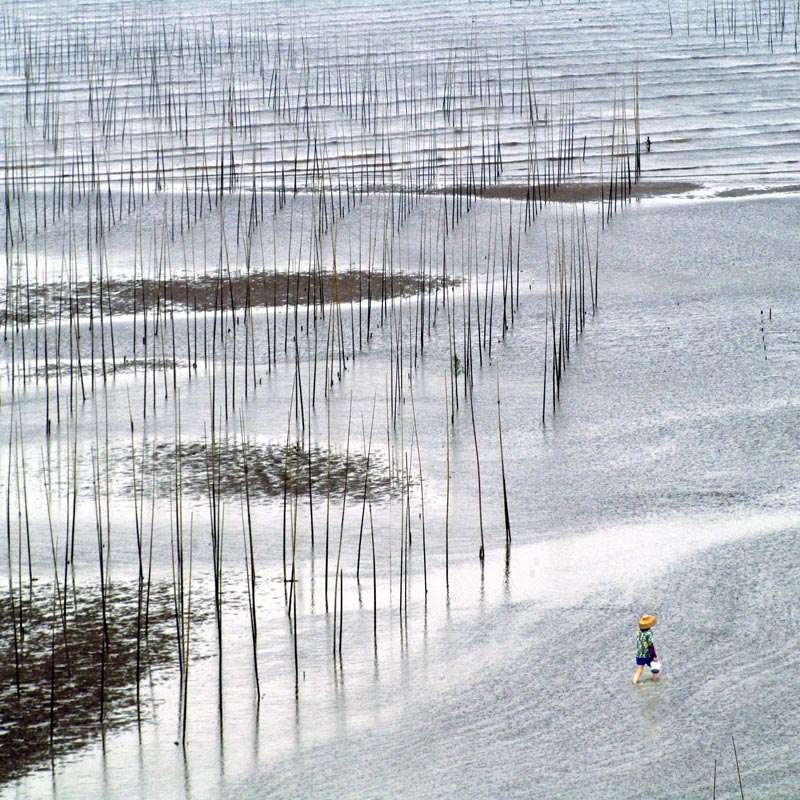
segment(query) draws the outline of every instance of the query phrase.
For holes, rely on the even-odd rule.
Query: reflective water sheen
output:
[[[113,40],[122,13],[235,42],[234,32],[259,30],[298,48],[292,66],[280,74],[295,97],[307,63],[339,65],[325,74],[353,83],[402,75],[421,92],[457,64],[510,93],[500,110],[479,92],[463,92],[470,131],[503,127],[504,169],[499,182],[514,186],[525,180],[529,119],[510,107],[513,91],[527,99],[525,55],[545,106],[556,109],[563,90],[574,86],[577,141],[587,149],[577,169],[595,179],[607,148],[615,98],[631,97],[633,66],[637,67],[645,181],[671,181],[674,194],[627,203],[607,226],[599,227],[599,309],[573,347],[556,411],[541,416],[547,272],[561,215],[573,210],[547,207],[520,239],[519,310],[504,340],[495,319],[492,355],[474,370],[474,436],[468,399],[459,375],[459,409],[448,429],[444,397],[452,363],[446,314],[441,303],[430,336],[414,366],[406,350],[403,401],[390,421],[391,381],[397,380],[397,344],[415,341],[413,299],[394,304],[391,318],[335,380],[327,407],[322,384],[303,431],[290,413],[298,376],[315,380],[315,344],[304,334],[268,368],[264,355],[269,326],[255,322],[258,385],[243,397],[241,350],[236,375],[219,352],[194,373],[184,353],[193,333],[182,321],[171,339],[181,371],[158,373],[158,397],[143,370],[121,369],[69,418],[66,372],[60,382],[65,419],[46,438],[44,380],[18,385],[19,358],[35,346],[28,335],[4,343],[0,352],[0,470],[11,537],[2,537],[3,580],[14,585],[29,554],[37,581],[52,581],[51,514],[60,555],[71,510],[73,447],[81,465],[74,561],[78,581],[97,581],[96,497],[108,498],[110,569],[116,579],[137,576],[137,509],[153,535],[153,574],[171,582],[174,568],[173,496],[156,494],[148,476],[143,509],[134,506],[130,463],[130,419],[135,418],[135,448],[241,434],[266,447],[306,438],[323,451],[373,453],[380,467],[401,474],[405,460],[412,479],[374,502],[363,523],[361,496],[314,500],[314,546],[307,501],[300,498],[296,515],[296,640],[284,578],[285,525],[291,542],[291,498],[260,498],[252,504],[261,697],[257,700],[248,614],[243,502],[238,496],[225,498],[222,708],[214,624],[192,629],[185,744],[182,744],[177,668],[154,672],[142,681],[148,711],[0,788],[0,797],[219,798],[789,798],[800,794],[800,699],[791,661],[799,643],[800,401],[796,36],[800,5],[785,2],[235,3],[216,10],[202,4],[15,3],[7,8],[2,102],[6,136],[18,141],[39,130],[23,124],[19,50],[11,36],[14,18],[44,38],[71,25]],[[374,128],[331,103],[321,103],[316,121],[331,175],[344,175],[352,151],[376,153],[381,141],[395,143],[386,183],[400,184],[421,162],[407,116],[382,105]],[[487,245],[525,203],[482,199],[448,236],[451,276],[480,275],[479,302],[493,289]],[[314,258],[307,253],[317,208],[310,185],[261,224],[254,268],[277,269]],[[203,604],[210,619],[213,589],[208,486],[185,486],[181,502],[187,547],[192,532],[192,603]],[[160,194],[110,234],[104,270],[130,277],[131,254],[166,241],[166,210]],[[234,267],[243,270],[245,246],[235,245],[236,202],[217,212],[171,250],[176,273],[220,260],[220,239],[227,235]],[[385,225],[391,194],[368,195],[336,224],[339,267],[364,265],[371,235]],[[247,73],[247,58],[231,44],[230,75],[255,112],[263,111],[264,181],[277,180],[277,137],[299,124],[274,109],[255,111],[261,83]],[[423,239],[434,236],[441,198],[420,197],[390,246],[396,269],[415,272]],[[420,101],[419,139],[437,140],[443,165],[429,189],[445,187],[462,143],[452,121],[437,118],[437,98]],[[646,611],[660,619],[654,631],[664,680],[633,687],[636,621]],[[57,282],[68,231],[84,222],[60,220],[36,241],[59,265],[45,268]],[[28,469],[30,546],[18,538],[15,495],[22,452]],[[205,108],[190,128],[195,141],[225,141],[224,114]],[[130,70],[131,124],[142,136],[133,153],[147,151],[148,115]],[[341,530],[342,655],[334,657],[332,603]],[[496,394],[499,388],[512,545],[506,550]],[[239,393],[226,420],[210,391],[229,375]],[[120,354],[132,359],[133,321],[126,313],[113,321]],[[375,533],[375,570],[366,543],[358,576],[359,532]],[[358,303],[342,311],[348,336],[360,323]],[[98,495],[91,466],[101,457],[108,484]],[[198,151],[176,147],[175,164],[199,163]],[[320,262],[331,268],[332,233],[320,245]],[[64,115],[86,113],[66,89]],[[295,323],[280,308],[272,322],[281,332]],[[409,553],[401,552],[405,516],[413,531]],[[130,156],[108,142],[107,163]],[[75,273],[88,271],[85,251],[75,256]],[[236,139],[237,153],[254,153],[246,136]],[[586,204],[594,243],[595,203]],[[487,557],[478,560],[482,523]]]

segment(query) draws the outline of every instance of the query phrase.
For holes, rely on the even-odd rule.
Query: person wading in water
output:
[[[640,681],[645,665],[651,668],[651,679],[656,682],[659,678],[658,673],[658,662],[651,629],[658,623],[655,616],[647,614],[639,618],[639,631],[637,637],[637,648],[636,657],[637,669],[632,679],[632,684],[636,685]],[[652,664],[655,659],[656,663]]]

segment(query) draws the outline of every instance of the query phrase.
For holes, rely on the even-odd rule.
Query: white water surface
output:
[[[747,797],[792,798],[800,792],[800,707],[791,665],[800,637],[796,611],[800,520],[800,313],[798,267],[796,8],[775,2],[738,4],[736,39],[719,19],[716,38],[708,3],[686,2],[668,12],[664,3],[459,3],[441,0],[419,6],[384,3],[227,5],[11,4],[3,12],[44,43],[50,31],[100,31],[101,48],[122,47],[114,22],[124,10],[133,30],[151,35],[163,20],[189,32],[238,31],[251,13],[283,48],[305,44],[311,63],[338,64],[355,82],[389,68],[411,83],[465,50],[458,77],[475,131],[487,100],[466,90],[470,64],[521,89],[526,42],[537,88],[558,107],[559,91],[575,85],[577,138],[587,137],[586,173],[599,169],[601,132],[607,146],[615,93],[631,98],[632,65],[638,65],[642,130],[653,146],[643,157],[644,179],[675,181],[677,196],[628,203],[599,234],[599,311],[572,352],[556,413],[541,418],[546,268],[553,255],[557,211],[549,208],[521,238],[520,308],[504,341],[495,327],[492,357],[475,373],[474,402],[482,481],[480,510],[473,432],[464,390],[450,436],[449,504],[444,394],[450,355],[442,311],[412,374],[398,422],[387,435],[387,380],[395,354],[389,326],[380,329],[332,390],[330,422],[323,401],[309,417],[310,439],[344,453],[351,418],[351,448],[366,453],[373,402],[377,409],[373,448],[384,464],[411,462],[412,539],[407,608],[399,613],[402,504],[398,495],[372,504],[377,560],[375,619],[371,562],[355,576],[362,504],[334,498],[330,515],[332,562],[343,530],[344,635],[341,661],[332,657],[332,613],[325,610],[325,501],[317,497],[313,550],[307,510],[298,513],[298,687],[282,569],[283,507],[280,498],[253,503],[262,701],[255,701],[239,499],[225,504],[223,714],[217,706],[217,654],[212,624],[194,630],[186,749],[181,747],[175,671],[155,674],[146,689],[152,712],[90,745],[0,788],[0,797],[551,798],[710,797],[716,761],[718,796],[738,796],[733,736]],[[23,346],[30,357],[35,344],[29,333],[2,348],[0,463],[3,488],[24,454],[30,495],[31,560],[39,579],[53,574],[46,484],[61,554],[67,530],[72,443],[78,431],[81,487],[75,554],[77,580],[98,581],[92,458],[101,453],[112,524],[110,568],[115,579],[134,578],[138,567],[130,475],[129,408],[137,415],[135,444],[175,442],[176,393],[158,397],[140,370],[120,370],[69,418],[67,373],[59,383],[65,420],[43,435],[47,393],[42,380],[11,388]],[[243,401],[240,368],[237,400],[249,436],[258,443],[284,442],[296,364],[282,355],[270,372],[259,358],[259,386]],[[182,329],[176,331],[183,440],[201,442],[210,430],[210,387],[222,368],[189,372]],[[288,230],[310,230],[313,201],[303,193],[262,225],[256,264],[272,269],[277,248],[299,263],[308,257],[308,242],[289,251]],[[166,195],[155,196],[108,237],[108,267],[129,276],[139,224],[148,247],[161,241]],[[193,529],[196,603],[211,603],[209,504],[202,486],[186,486],[183,512]],[[454,275],[463,270],[470,240],[486,245],[510,203],[482,200],[453,234],[448,252]],[[356,266],[371,225],[383,224],[391,196],[372,196],[338,224],[338,255]],[[227,200],[224,227],[218,213],[171,253],[176,271],[217,258],[221,229],[236,231],[236,204]],[[637,618],[646,611],[660,617],[654,636],[666,667],[662,682],[631,687]],[[2,121],[15,148],[22,139],[21,47],[6,33]],[[144,66],[128,58],[135,154],[162,136],[174,145],[175,166],[195,157],[138,107]],[[442,201],[422,198],[393,245],[398,265],[411,268]],[[281,115],[256,106],[263,85],[234,46],[239,89],[260,116],[270,179]],[[506,101],[501,115],[506,148],[503,182],[521,181],[529,125]],[[346,161],[344,144],[361,126],[324,101],[316,117],[332,164]],[[43,279],[57,280],[70,223],[63,219],[29,244],[27,264],[51,248]],[[171,505],[155,498],[154,573],[169,580],[172,570]],[[430,97],[421,138],[433,129],[446,164],[464,136],[436,115],[440,97]],[[82,76],[62,75],[61,112],[70,125],[86,118]],[[226,133],[224,113],[193,106],[192,142]],[[496,396],[499,382],[512,545],[506,555]],[[379,132],[395,139],[400,154],[410,129],[397,110],[381,107]],[[159,74],[195,97],[196,73],[165,61]],[[132,317],[114,319],[118,348],[131,358]],[[409,343],[414,305],[405,302],[392,319]],[[312,344],[301,336],[299,360],[304,378],[313,374]],[[0,561],[15,564],[21,547],[3,539]],[[231,83],[221,65],[210,84],[219,98]],[[285,76],[294,91],[304,78],[300,56]],[[374,149],[381,136],[368,129],[353,147]],[[238,409],[219,429],[232,438],[239,434]],[[423,470],[426,552],[422,553],[422,497],[416,475]],[[230,235],[231,260],[241,267],[245,254]],[[111,165],[122,155],[112,139],[104,156]],[[246,163],[250,146],[244,135],[235,141]],[[327,236],[321,258],[329,266],[333,248]],[[266,329],[258,327],[257,349],[264,353]],[[25,127],[46,158],[54,153]],[[487,558],[479,562],[482,517]]]

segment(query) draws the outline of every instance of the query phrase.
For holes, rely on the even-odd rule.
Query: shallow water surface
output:
[[[7,186],[4,318],[9,323],[0,354],[0,466],[7,531],[0,556],[15,616],[31,581],[53,593],[51,642],[82,591],[157,580],[177,609],[174,653],[141,676],[144,714],[125,704],[65,754],[26,757],[19,779],[0,781],[2,797],[443,797],[638,797],[709,797],[715,779],[720,798],[739,792],[734,744],[746,797],[797,796],[800,704],[786,657],[797,648],[800,328],[795,73],[798,9],[779,2],[709,4],[433,2],[418,6],[379,2],[241,5],[17,3],[4,10],[2,112]],[[574,121],[570,186],[608,181],[612,136],[633,139],[635,85],[643,179],[674,186],[674,194],[620,203],[610,220],[605,202],[545,204],[532,220],[517,187],[558,158],[559,138]],[[551,382],[555,269],[582,231],[597,282],[597,313],[586,296],[585,331],[574,336],[555,404]],[[664,680],[632,688],[636,619],[654,612]],[[69,206],[57,189],[79,156],[98,152],[106,185]],[[424,292],[359,298],[355,283],[370,275],[401,275]],[[100,307],[104,277],[151,287],[123,308]],[[481,163],[495,197],[452,196]],[[215,564],[221,605],[221,661],[215,623]],[[188,301],[190,281],[205,286],[205,308]],[[348,274],[348,295],[337,299],[337,270]],[[310,290],[312,274],[324,275],[325,298]],[[10,661],[21,624],[4,634]],[[182,703],[178,657],[189,675]],[[503,164],[486,156],[501,139]],[[259,628],[253,657],[251,600]],[[58,691],[48,680],[30,691]]]

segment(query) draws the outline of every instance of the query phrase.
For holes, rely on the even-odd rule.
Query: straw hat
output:
[[[647,630],[651,628],[657,624],[657,620],[655,616],[648,614],[646,614],[640,618],[639,622],[639,626],[640,630]]]

